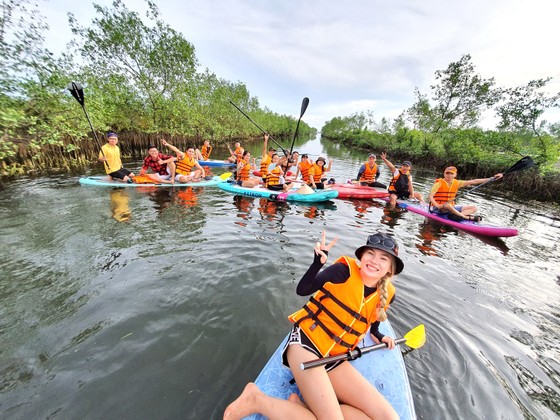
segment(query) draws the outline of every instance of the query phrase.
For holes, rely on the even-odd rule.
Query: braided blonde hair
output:
[[[393,261],[391,271],[386,274],[379,282],[377,288],[377,292],[379,295],[379,302],[377,310],[377,321],[383,321],[387,320],[387,315],[385,309],[387,303],[388,297],[388,285],[393,276],[393,274],[396,270],[396,264],[394,258]]]

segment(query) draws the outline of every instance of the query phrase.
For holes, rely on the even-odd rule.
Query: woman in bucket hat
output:
[[[332,265],[321,271],[327,260],[328,253],[338,238],[326,244],[326,235],[323,230],[321,242],[316,243],[314,261],[297,285],[297,295],[312,295],[304,307],[288,317],[295,324],[283,352],[283,362],[291,371],[306,404],[295,394],[284,400],[266,395],[253,383],[249,383],[239,397],[229,405],[224,414],[224,419],[238,419],[254,413],[260,413],[271,418],[373,418],[398,419],[397,413],[386,399],[347,361],[341,361],[306,370],[300,370],[301,363],[327,356],[345,353],[349,349],[356,347],[363,335],[369,333],[392,349],[396,346],[393,339],[380,333],[378,329],[379,322],[387,318],[386,311],[394,297],[395,289],[391,282],[392,278],[403,270],[404,265],[398,254],[398,245],[392,237],[382,233],[377,233],[369,236],[366,243],[355,251],[356,258],[345,256],[339,258]]]

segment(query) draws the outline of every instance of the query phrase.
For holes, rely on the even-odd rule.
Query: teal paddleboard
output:
[[[338,195],[338,191],[334,190],[317,190],[310,194],[301,194],[297,193],[297,187],[294,188],[285,192],[281,191],[273,191],[263,187],[259,186],[251,188],[243,187],[230,182],[219,183],[218,187],[223,190],[237,195],[241,195],[258,198],[266,198],[275,201],[300,202],[306,202],[310,203],[327,201],[336,198]]]
[[[198,182],[180,183],[171,184],[163,183],[158,184],[156,183],[127,183],[119,181],[110,181],[107,176],[89,176],[80,178],[79,182],[83,185],[95,186],[110,187],[185,187],[199,187],[214,186],[225,181],[218,176],[214,176],[211,180],[203,180]]]

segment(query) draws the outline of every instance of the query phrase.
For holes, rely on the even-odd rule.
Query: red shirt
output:
[[[162,165],[158,164],[159,160],[166,160],[172,158],[171,156],[165,155],[159,152],[158,156],[158,160],[154,161],[151,156],[148,156],[144,159],[142,169],[145,170],[151,168],[153,172],[162,175],[167,175],[167,164],[165,163]]]

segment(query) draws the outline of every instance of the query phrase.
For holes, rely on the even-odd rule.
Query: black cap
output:
[[[386,234],[382,233],[375,233],[377,234],[370,235],[367,240],[366,245],[359,247],[355,252],[356,257],[360,260],[365,250],[369,248],[382,250],[390,254],[395,257],[396,263],[396,272],[393,274],[398,274],[402,271],[404,267],[404,263],[398,256],[398,246],[395,240],[390,236]]]

